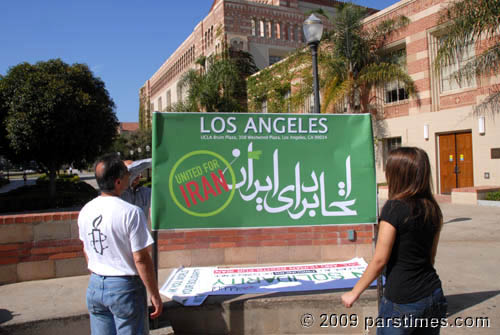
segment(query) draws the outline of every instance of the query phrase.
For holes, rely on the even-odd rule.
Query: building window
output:
[[[171,107],[171,92],[169,89],[166,94],[167,103],[167,107]]]
[[[290,113],[291,111],[291,90],[289,90],[285,93],[284,98],[285,102],[287,111],[287,113]]]
[[[260,37],[265,37],[265,24],[263,20],[260,20],[259,23],[259,33]]]
[[[269,59],[269,66],[270,66],[280,61],[281,59],[282,61],[282,57],[278,56],[271,56],[270,54]]]
[[[177,102],[181,102],[183,99],[182,94],[183,96],[183,91],[181,85],[177,84]]]
[[[408,98],[408,94],[404,86],[404,84],[398,81],[394,81],[385,85],[385,103],[391,103],[409,99]]]
[[[452,77],[453,73],[454,73],[464,66],[474,55],[475,47],[474,43],[469,43],[459,55],[458,59],[454,62],[445,66],[442,66],[440,70],[440,88],[441,92],[445,92],[459,89],[464,88],[474,87],[476,84],[475,77],[469,78],[461,78],[461,80],[457,80],[456,78]],[[439,40],[439,44],[443,40],[443,36]]]
[[[162,97],[159,97],[158,100],[158,111],[160,112],[164,111],[162,109]]]
[[[305,98],[304,111],[306,113],[314,113],[314,92],[309,95],[309,96]]]
[[[256,32],[256,21],[257,20],[253,19],[251,21],[251,30],[252,28],[251,32],[252,36],[256,36],[257,35]]]
[[[394,138],[389,138],[383,139],[383,167],[385,172],[385,170],[387,161],[389,153],[393,150],[398,148],[402,146],[402,138],[400,137],[392,137]]]
[[[409,99],[408,98],[408,93],[406,89],[404,84],[397,80],[390,82],[385,84],[384,90],[385,92],[384,97],[385,95],[384,103],[392,103]],[[391,52],[385,56],[392,62],[399,65],[406,70],[406,48],[402,48]]]

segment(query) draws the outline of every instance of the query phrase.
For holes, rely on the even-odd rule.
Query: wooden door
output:
[[[458,133],[439,135],[439,147],[440,169],[440,179],[441,193],[450,193],[453,188],[473,186],[473,168],[472,145],[472,137],[470,132],[468,133]]]
[[[456,178],[455,169],[456,163],[455,134],[448,134],[444,135],[439,135],[439,147],[440,169],[440,186],[441,193],[451,193],[451,189],[456,187]]]
[[[469,187],[474,186],[473,181],[473,168],[472,145],[472,137],[471,133],[456,133],[457,163],[458,170],[457,177],[457,187]]]

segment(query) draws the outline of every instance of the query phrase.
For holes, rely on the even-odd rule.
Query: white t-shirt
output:
[[[83,242],[85,251],[89,260],[88,267],[90,271],[103,276],[115,276],[138,275],[132,253],[146,248],[154,242],[148,229],[146,218],[142,210],[138,207],[130,204],[118,197],[112,196],[99,196],[85,205],[80,212],[78,217],[79,237]]]
[[[151,203],[151,189],[147,187],[139,187],[135,190],[129,188],[122,193],[121,198],[126,201],[139,207],[142,209],[147,219],[149,218],[150,209]]]

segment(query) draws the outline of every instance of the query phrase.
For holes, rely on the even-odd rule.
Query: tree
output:
[[[436,70],[449,65],[454,64],[463,59],[463,52],[470,44],[476,44],[476,50],[484,50],[466,60],[464,65],[450,75],[455,79],[460,82],[462,78],[469,79],[476,76],[485,76],[498,74],[500,66],[500,0],[463,0],[454,3],[443,12],[440,18],[440,23],[447,24],[444,29],[445,34],[441,40],[435,61]],[[500,87],[497,85],[483,102],[476,107],[476,111],[495,110],[500,111]]]
[[[348,3],[339,5],[339,9],[332,21],[333,29],[325,33],[320,45],[318,62],[320,82],[320,92],[322,96],[322,113],[339,113],[370,112],[375,109],[373,89],[397,80],[403,84],[406,92],[409,96],[416,95],[416,89],[413,81],[393,53],[384,53],[383,49],[391,35],[397,30],[405,27],[409,20],[405,17],[386,20],[374,27],[368,28],[363,25],[363,20],[368,14],[367,9]],[[306,100],[313,92],[311,64],[312,54],[307,46],[295,52],[281,62],[263,70],[248,79],[250,111],[258,112],[261,108],[262,102],[266,100],[267,112],[294,112],[303,110]],[[322,10],[313,11],[328,18],[328,15]]]
[[[5,116],[6,137],[9,148],[13,156],[18,159],[35,160],[50,178],[49,196],[54,199],[56,173],[63,164],[80,164],[93,161],[110,146],[116,133],[118,122],[114,110],[114,103],[100,78],[96,78],[85,64],[69,65],[58,59],[33,64],[23,63],[10,68],[5,76],[0,76],[0,114]]]
[[[246,112],[246,102],[247,98],[246,91],[246,77],[256,72],[257,68],[250,53],[229,48],[224,51],[220,54],[213,55],[209,57],[200,57],[196,63],[201,67],[197,70],[191,69],[181,78],[180,85],[182,89],[187,88],[187,100],[172,107],[171,110],[186,110],[194,112],[200,111],[211,112]]]
[[[139,159],[150,158],[152,153],[152,131],[150,127],[146,129],[140,129],[131,133],[126,132],[121,134],[115,138],[110,150],[112,152],[119,152],[123,160],[124,159],[136,160]],[[149,146],[150,150],[148,154],[146,147]],[[140,153],[138,152],[138,148],[142,149]],[[130,153],[132,150],[134,153],[132,156]]]
[[[372,89],[386,83],[397,80],[403,83],[409,95],[413,95],[416,91],[413,81],[402,66],[391,57],[385,56],[381,51],[388,38],[397,30],[407,25],[409,19],[402,17],[395,19],[385,20],[375,27],[370,29],[363,28],[363,20],[367,15],[367,9],[348,3],[342,5],[336,17],[332,20],[333,30],[326,34],[319,63],[322,77],[323,99],[322,109],[325,113],[332,104],[334,112],[344,112],[345,106],[348,112],[369,112],[370,98]]]

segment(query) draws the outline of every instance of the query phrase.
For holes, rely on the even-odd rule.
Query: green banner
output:
[[[371,224],[376,222],[376,188],[372,128],[369,114],[344,115],[340,114],[218,114],[196,113],[153,113],[153,151],[152,220],[153,230],[210,228],[298,226],[344,224]]]

